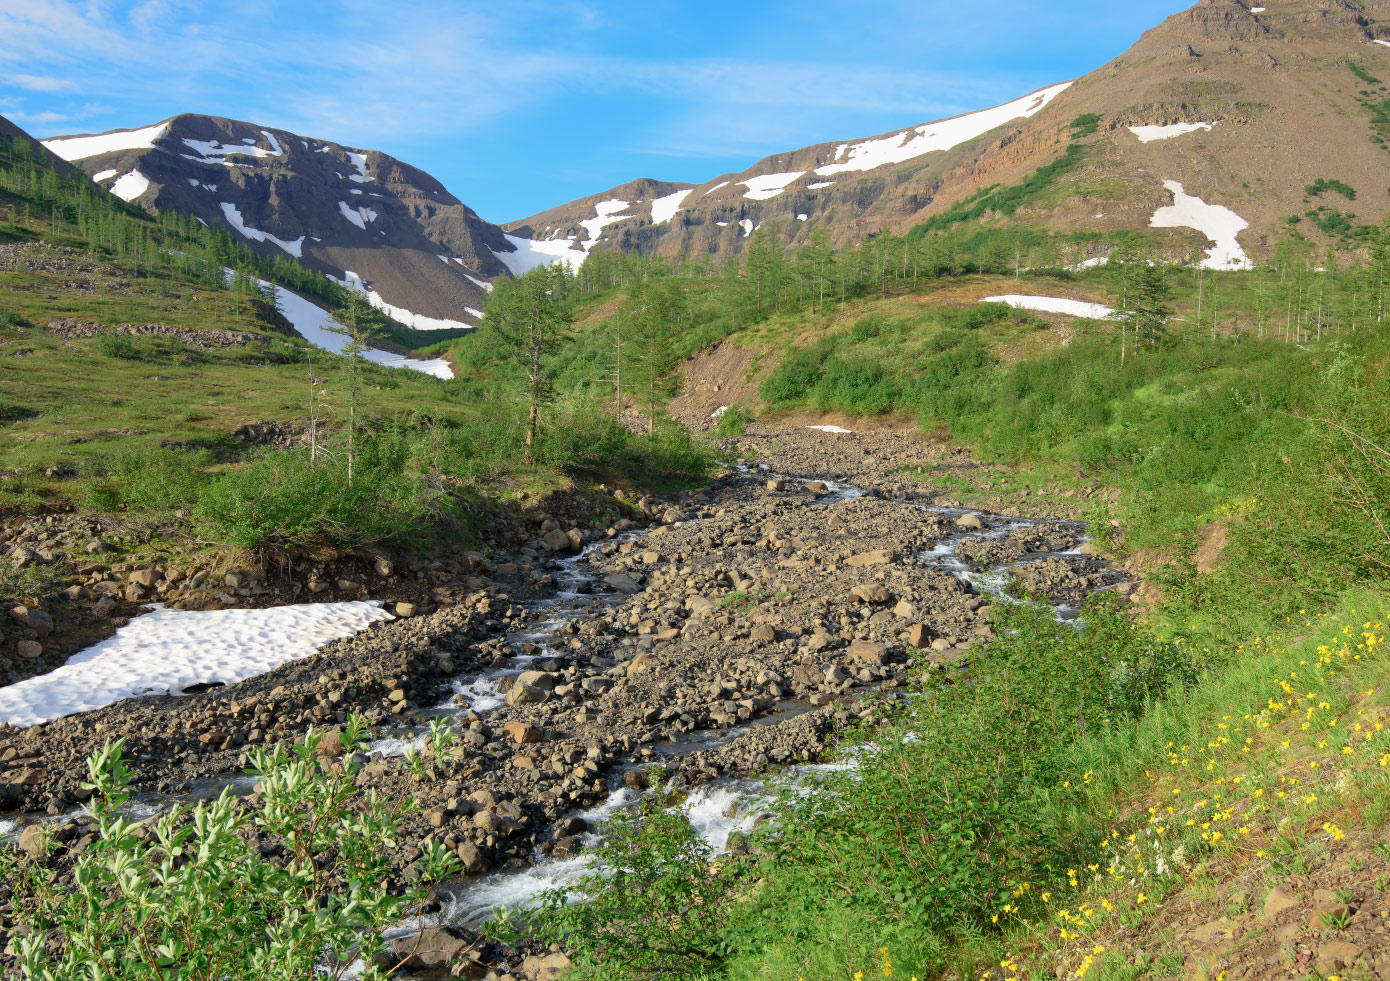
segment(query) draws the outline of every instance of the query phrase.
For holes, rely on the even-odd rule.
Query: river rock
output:
[[[852,594],[864,602],[872,604],[882,604],[887,602],[891,599],[891,595],[885,587],[879,584],[862,584],[852,588]]]
[[[957,529],[968,531],[982,531],[986,528],[985,524],[979,515],[975,514],[966,514],[956,519],[954,524]]]
[[[11,609],[11,616],[18,624],[27,629],[34,630],[40,639],[47,637],[54,630],[54,622],[48,614],[42,610],[22,605],[18,605]]]
[[[469,931],[453,927],[429,927],[418,936],[399,938],[392,946],[394,957],[391,967],[400,962],[403,970],[416,970],[448,967],[476,945],[477,936]]]
[[[620,573],[605,576],[604,583],[616,592],[627,594],[634,594],[639,592],[643,589],[634,579],[627,575]]]
[[[866,567],[893,564],[897,557],[891,550],[881,549],[852,556],[845,563],[847,567],[854,568]]]
[[[530,723],[514,719],[503,726],[503,732],[517,744],[521,745],[538,744],[544,740],[544,732],[538,727]]]
[[[886,645],[863,640],[855,640],[850,645],[847,653],[851,660],[881,665],[888,663],[888,651]]]
[[[17,653],[20,658],[28,660],[33,660],[42,656],[43,652],[43,647],[39,642],[28,640],[20,640],[17,645]]]

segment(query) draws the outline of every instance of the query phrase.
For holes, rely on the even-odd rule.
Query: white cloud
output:
[[[29,91],[45,93],[55,93],[72,91],[77,88],[76,84],[70,80],[56,78],[51,76],[19,74],[4,75],[4,80],[9,84]]]

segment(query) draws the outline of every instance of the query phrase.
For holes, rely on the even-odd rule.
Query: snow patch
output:
[[[125,201],[130,202],[139,197],[147,191],[151,185],[150,180],[138,171],[133,171],[118,179],[110,189],[113,194]]]
[[[365,154],[347,150],[343,150],[357,171],[357,175],[352,175],[348,179],[357,183],[366,183],[372,180],[368,172],[367,163]]]
[[[618,214],[629,207],[629,202],[615,199],[600,202],[594,206],[597,213],[595,218],[586,220],[579,223],[587,232],[587,239],[582,245],[586,252],[596,243],[603,228],[634,216]]]
[[[505,239],[516,248],[514,252],[501,252],[490,250],[515,276],[521,276],[533,269],[551,265],[558,261],[564,261],[576,273],[588,253],[571,248],[570,240],[546,241],[526,239],[508,234]]]
[[[809,215],[802,213],[797,215],[797,221],[805,222],[809,220]]]
[[[834,158],[837,162],[818,167],[815,173],[824,177],[848,172],[872,170],[886,165],[902,163],[931,152],[947,150],[976,138],[1016,119],[1033,117],[1073,83],[1065,82],[1044,89],[1004,105],[933,123],[881,138],[840,146]]]
[[[743,230],[745,238],[751,236],[755,229],[754,224],[751,219],[743,219],[738,223]]]
[[[768,200],[782,194],[789,185],[804,175],[805,171],[777,173],[754,177],[739,183],[750,188],[744,195],[745,199],[758,200]]]
[[[682,209],[681,205],[688,196],[692,193],[693,189],[678,191],[666,196],[656,199],[652,203],[652,217],[653,223],[658,224],[668,222]]]
[[[61,158],[69,162],[109,153],[152,148],[155,142],[167,132],[170,125],[166,122],[141,129],[110,132],[98,135],[55,139],[42,141],[42,145]]]
[[[807,185],[808,189],[824,189],[833,186],[835,182],[831,181],[825,181],[821,182],[814,182]]]
[[[475,329],[475,325],[464,322],[437,318],[431,318],[388,303],[380,294],[370,289],[358,275],[351,271],[346,271],[344,283],[347,287],[365,297],[372,306],[405,325],[420,331],[447,330],[466,330]]]
[[[465,273],[465,277],[486,292],[492,292],[493,288],[493,284],[476,278],[469,274]]]
[[[1093,319],[1105,319],[1113,315],[1114,310],[1102,304],[1063,298],[1017,295],[1004,295],[985,298],[983,302],[1006,304],[1017,309],[1054,313]]]
[[[1164,185],[1174,196],[1174,204],[1159,209],[1151,220],[1151,228],[1193,228],[1203,233],[1215,243],[1202,264],[1204,268],[1220,270],[1251,269],[1253,264],[1238,242],[1237,234],[1248,227],[1248,223],[1233,211],[1223,206],[1207,204],[1198,197],[1186,194],[1182,184],[1176,181],[1165,181]]]
[[[220,206],[228,223],[244,237],[250,240],[275,244],[288,254],[296,258],[302,258],[302,250],[305,236],[293,241],[285,241],[271,234],[249,227],[245,224],[241,214],[235,205],[223,202]]]
[[[391,618],[376,602],[349,602],[288,606],[262,610],[224,610],[203,612],[162,610],[136,618],[110,638],[76,655],[55,671],[0,689],[0,721],[24,727],[109,705],[123,699],[150,694],[178,694],[193,685],[219,682],[230,685],[308,656],[330,641],[356,634],[375,621]]]
[[[1133,126],[1129,127],[1130,131],[1135,134],[1141,142],[1146,144],[1151,142],[1170,139],[1200,130],[1211,132],[1215,124],[1210,122],[1199,122],[1197,123],[1180,123],[1168,125]]]
[[[838,434],[852,434],[853,431],[838,426],[830,425],[819,425],[817,426],[807,426],[806,428],[827,433]]]
[[[97,173],[91,178],[95,182],[101,182],[116,176],[120,171],[113,169],[109,169]],[[198,181],[194,180],[193,183],[196,185]]]
[[[259,159],[283,155],[283,148],[271,138],[275,147],[274,151],[252,145],[223,145],[215,141],[201,141],[185,138],[182,142],[197,153],[199,157],[182,154],[185,159],[196,160],[232,167],[245,165],[227,159],[233,156],[247,156]]]
[[[1372,42],[1380,45],[1390,47],[1390,41],[1383,40],[1379,39],[1376,39]]]
[[[353,208],[347,203],[340,200],[339,205],[340,212],[344,218],[361,229],[366,231],[366,224],[375,220],[379,214],[374,210],[364,206]]]
[[[260,280],[260,286],[273,288],[276,294],[278,307],[299,334],[312,345],[331,353],[342,354],[348,343],[348,338],[341,333],[343,328],[327,311],[295,293]],[[425,360],[411,359],[370,348],[361,355],[364,359],[386,367],[411,369],[448,381],[454,377],[451,365],[446,359]]]

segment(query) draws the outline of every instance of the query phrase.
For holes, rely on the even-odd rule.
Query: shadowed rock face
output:
[[[261,253],[298,258],[307,267],[342,280],[349,271],[361,278],[389,304],[425,317],[478,324],[465,308],[481,309],[486,283],[507,272],[493,252],[512,249],[499,227],[484,221],[430,175],[388,155],[231,120],[197,115],[180,115],[157,127],[146,137],[80,143],[62,137],[44,142],[106,187],[153,212],[172,210],[190,214],[207,224],[227,227]],[[132,172],[146,179],[122,182]]]
[[[1156,209],[1174,203],[1164,181],[1180,181],[1188,194],[1235,211],[1250,224],[1239,240],[1251,257],[1263,256],[1283,234],[1287,217],[1307,211],[1303,187],[1322,176],[1340,180],[1357,189],[1356,200],[1334,202],[1362,222],[1375,224],[1390,205],[1390,152],[1376,142],[1368,104],[1390,96],[1349,69],[1347,62],[1390,84],[1390,48],[1374,42],[1390,39],[1390,0],[1203,0],[1146,33],[1131,50],[1066,88],[1035,111],[1026,97],[1014,113],[979,118],[985,126],[954,145],[908,158],[889,152],[943,127],[933,123],[878,137],[825,143],[769,157],[742,173],[717,176],[689,191],[673,216],[653,203],[686,186],[638,181],[503,226],[512,234],[539,239],[564,239],[612,250],[718,255],[742,252],[752,229],[762,228],[784,244],[801,244],[819,227],[839,246],[887,229],[900,234],[987,187],[1011,185],[1062,155],[1073,140],[1087,148],[1083,163],[1026,204],[1013,219],[1061,231],[1102,233],[1126,228],[1147,229]],[[1129,127],[1213,122],[1213,128],[1143,143]],[[1178,257],[1206,240],[1194,230],[1163,231],[1169,252]],[[592,235],[601,205],[614,200],[627,203]],[[1095,133],[1073,132],[1071,122],[1092,112],[1101,118]],[[881,167],[845,169],[857,160],[888,159]],[[1316,240],[1321,235],[1305,221],[1300,230]],[[855,149],[872,142],[879,156]]]

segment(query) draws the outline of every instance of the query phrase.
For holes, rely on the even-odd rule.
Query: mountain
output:
[[[429,174],[381,152],[357,149],[249,123],[200,115],[181,115],[144,128],[45,140],[44,147],[74,164],[123,199],[155,212],[170,210],[191,214],[207,225],[226,225],[260,253],[292,256],[308,268],[354,284],[399,321],[422,330],[476,326],[490,282],[508,271],[501,258],[514,250],[499,227],[484,221]]]
[[[1131,50],[1077,81],[1057,83],[1002,106],[865,139],[824,143],[766,158],[742,173],[721,175],[695,187],[643,180],[502,226],[527,254],[579,260],[596,246],[674,255],[737,253],[756,228],[766,227],[784,243],[796,244],[821,227],[840,245],[884,229],[900,233],[935,217],[939,224],[961,215],[990,221],[1003,215],[1035,227],[1098,237],[1124,229],[1174,228],[1163,234],[1175,253],[1205,243],[1208,265],[1232,267],[1269,252],[1293,219],[1316,241],[1342,241],[1358,223],[1376,223],[1390,205],[1390,0],[1265,0],[1266,6],[1248,6],[1238,0],[1203,0],[1143,35]]]

